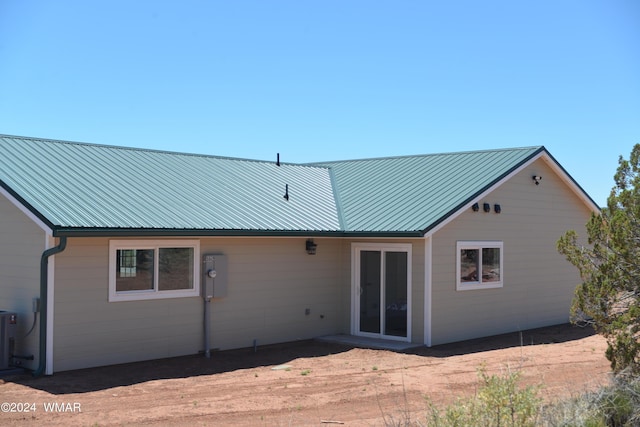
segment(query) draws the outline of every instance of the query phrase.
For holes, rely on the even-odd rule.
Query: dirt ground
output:
[[[477,369],[483,365],[488,373],[503,373],[508,370],[521,372],[523,383],[542,385],[541,393],[546,399],[565,398],[607,383],[610,371],[604,352],[606,347],[604,340],[587,329],[564,325],[429,348],[419,348],[404,353],[356,348],[313,341],[262,347],[214,353],[209,360],[201,355],[58,373],[49,377],[33,378],[29,375],[7,377],[0,381],[0,426],[110,426],[114,425],[195,426],[222,425],[251,426],[384,426],[384,418],[398,420],[425,420],[428,399],[437,404],[445,404],[474,393],[478,385]]]

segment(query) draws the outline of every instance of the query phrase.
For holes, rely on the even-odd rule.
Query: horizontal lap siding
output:
[[[200,239],[201,253],[222,253],[228,256],[228,297],[211,300],[211,348],[226,349],[252,346],[254,338],[259,345],[310,338],[338,332],[342,319],[341,272],[339,268],[342,248],[339,240],[317,239],[317,255],[308,255],[305,250],[305,239],[269,238],[260,239],[238,238]],[[203,351],[203,300],[199,297],[108,303],[108,239],[69,238],[68,249],[57,257],[54,346],[54,367],[56,371],[190,354]],[[305,314],[305,308],[310,308],[310,315]]]
[[[434,235],[433,246],[432,343],[438,344],[567,322],[574,290],[579,281],[577,270],[556,251],[556,242],[565,231],[573,229],[583,236],[590,213],[586,207],[543,161],[539,160],[504,184],[481,201],[492,204],[490,213],[467,211]],[[504,288],[468,291],[456,291],[456,244],[457,240],[500,240],[504,242]],[[531,175],[542,175],[543,179],[538,187],[532,182]],[[501,204],[502,211],[499,215],[492,211],[495,203]]]
[[[75,238],[68,240],[67,249],[56,257],[55,303],[54,320],[54,370],[58,371],[197,353],[200,348],[202,322],[200,298],[192,298],[108,303],[108,239]]]
[[[425,272],[424,268],[425,260],[425,239],[412,240],[412,320],[412,337],[411,341],[415,343],[424,343],[424,308]]]
[[[341,311],[344,285],[341,278],[340,261],[343,255],[341,241],[334,239],[314,239],[317,245],[317,255],[308,255],[305,250],[305,239],[291,238],[276,239],[248,239],[202,240],[202,252],[223,253],[228,256],[229,270],[228,296],[212,300],[212,348],[225,349],[253,346],[254,341],[259,345],[305,339],[339,332],[344,313]],[[306,308],[311,312],[305,315]]]
[[[32,306],[33,297],[39,297],[40,265],[40,258],[45,248],[45,233],[35,223],[16,207],[4,196],[0,195],[0,309],[18,313],[18,323],[15,353],[22,355],[34,355],[34,361],[26,360],[22,362],[25,367],[32,369],[38,366],[38,340],[39,328],[38,324],[27,338],[23,338],[32,326],[34,317]]]

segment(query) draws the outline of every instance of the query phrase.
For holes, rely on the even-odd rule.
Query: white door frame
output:
[[[408,243],[361,243],[355,242],[351,244],[351,257],[352,261],[351,272],[351,278],[352,282],[351,291],[351,335],[362,336],[381,338],[400,341],[411,342],[412,314],[412,244]],[[360,331],[360,251],[380,251],[382,256],[386,252],[407,252],[407,336],[403,337],[384,335],[383,331],[379,334],[368,333]],[[385,305],[384,300],[380,307],[381,313]],[[382,262],[382,274],[384,271],[384,262]]]

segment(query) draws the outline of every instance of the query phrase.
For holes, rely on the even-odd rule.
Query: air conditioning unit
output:
[[[15,336],[16,336],[17,322],[17,313],[0,310],[0,370],[10,368],[10,364],[12,356]]]

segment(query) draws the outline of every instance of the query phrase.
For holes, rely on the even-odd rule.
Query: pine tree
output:
[[[573,321],[591,323],[597,332],[607,339],[608,345],[606,356],[610,361],[614,373],[627,372],[636,375],[640,374],[640,144],[635,144],[628,161],[620,157],[617,171],[614,177],[615,184],[607,200],[607,206],[598,214],[592,214],[587,226],[588,246],[578,244],[578,235],[573,229],[567,232],[558,240],[557,249],[579,270],[582,282],[576,289],[571,311]]]

